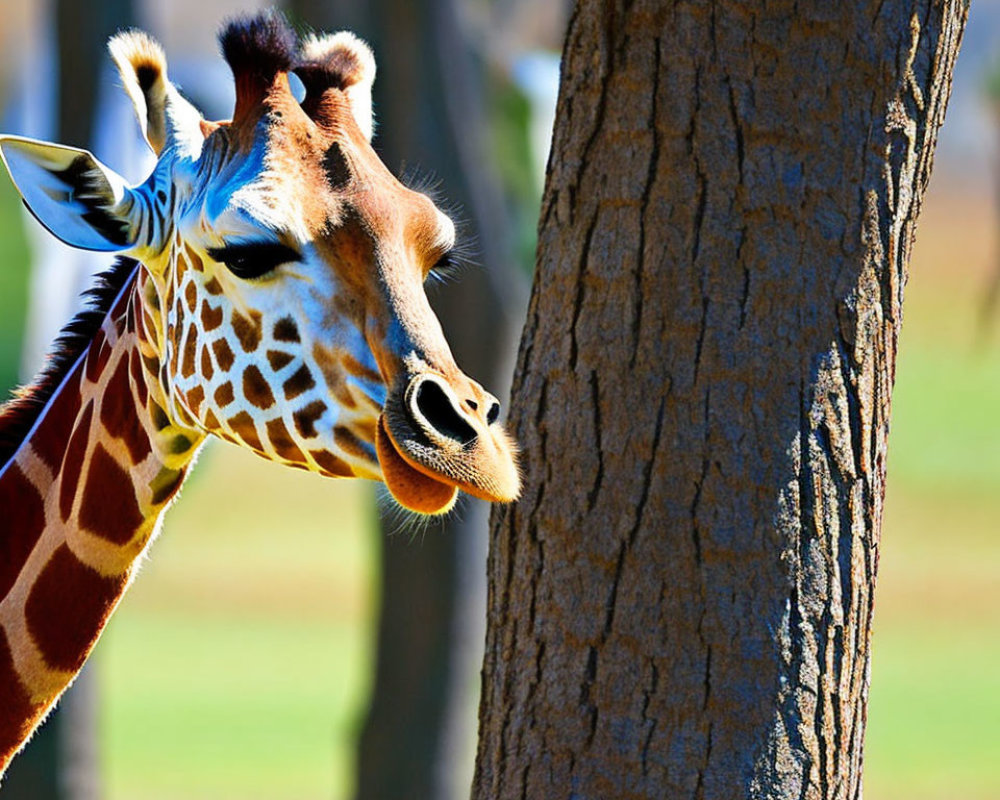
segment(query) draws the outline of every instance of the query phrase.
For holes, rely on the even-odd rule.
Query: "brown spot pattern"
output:
[[[303,364],[294,374],[285,381],[282,388],[286,398],[290,400],[295,398],[315,386],[315,381],[309,369]]]
[[[335,352],[317,344],[313,348],[312,354],[322,372],[328,391],[341,401],[343,396],[351,398],[348,407],[353,407],[355,404],[351,395],[342,366]]]
[[[213,343],[212,348],[215,355],[216,361],[220,369],[225,373],[230,370],[235,360],[234,354],[225,339],[218,339]]]
[[[149,356],[141,355],[143,365],[148,375],[155,380],[159,374],[161,364],[155,357]]]
[[[295,443],[281,418],[277,418],[268,422],[266,426],[267,436],[272,445],[280,457],[289,461],[302,463],[305,459],[303,453]]]
[[[126,575],[107,579],[78,560],[64,543],[57,549],[41,572],[27,599],[25,613],[28,629],[51,668],[75,672],[81,667],[126,584]]]
[[[189,281],[186,286],[184,292],[185,301],[188,309],[192,314],[195,312],[197,305],[197,290],[193,281]]]
[[[184,348],[181,366],[181,375],[185,378],[190,378],[194,374],[196,366],[197,348],[197,332],[192,324],[188,330]]]
[[[349,477],[353,475],[353,472],[347,463],[335,455],[325,450],[316,450],[309,453],[316,462],[327,474],[338,477]]]
[[[259,436],[253,418],[245,411],[241,411],[240,413],[229,419],[228,423],[230,428],[249,446],[259,451],[263,450]]]
[[[148,435],[142,427],[135,410],[135,403],[129,381],[129,369],[128,360],[122,357],[118,364],[102,395],[100,409],[100,422],[112,437],[124,440],[133,464],[137,464],[144,460],[152,450]]]
[[[171,350],[170,367],[170,371],[176,374],[178,370],[178,362],[180,342],[180,331],[176,325],[170,325],[168,332],[168,339],[172,345]]]
[[[284,317],[275,324],[273,331],[273,337],[276,341],[295,342],[299,342],[300,340],[298,329],[294,320],[290,317]]]
[[[14,584],[24,564],[45,527],[44,505],[38,490],[30,483],[17,463],[11,463],[0,485],[0,508],[3,514],[5,535],[0,536],[0,597],[5,596]]]
[[[243,393],[249,402],[258,408],[267,409],[274,405],[274,397],[268,384],[261,372],[255,365],[249,365],[243,373]]]
[[[93,409],[93,401],[91,400],[83,413],[79,423],[75,428],[65,452],[65,456],[60,473],[61,477],[60,496],[60,512],[63,520],[68,521],[72,511],[73,502],[80,476],[82,465],[85,458]]]
[[[111,355],[111,348],[108,343],[103,329],[99,329],[95,335],[88,350],[85,371],[87,381],[95,384],[103,372]]]
[[[188,405],[193,413],[197,416],[200,412],[200,408],[205,398],[204,388],[200,385],[198,385],[189,390],[186,394],[186,398]]]
[[[322,416],[326,409],[326,404],[321,401],[314,401],[303,408],[293,413],[293,419],[297,430],[303,438],[310,438],[316,436],[315,422]]]
[[[323,160],[323,167],[330,187],[335,191],[342,189],[352,178],[351,170],[342,150],[338,143],[335,143],[328,148]]]
[[[200,314],[203,328],[206,332],[211,331],[217,328],[222,324],[224,315],[221,307],[217,308],[212,308],[206,301],[202,305]]]
[[[133,484],[129,474],[107,451],[102,444],[98,443],[92,456],[79,514],[79,524],[98,536],[116,544],[124,545],[134,537],[144,519],[138,505]]]
[[[54,472],[58,470],[67,451],[67,442],[70,438],[81,403],[80,388],[80,374],[78,370],[58,392],[45,416],[44,420],[32,438],[32,446],[39,458]]]
[[[204,424],[210,431],[217,431],[221,426],[219,420],[211,409],[206,409]]]
[[[277,372],[293,360],[294,360],[294,356],[284,352],[273,350],[268,350],[266,356],[273,371]]]
[[[222,294],[223,290],[217,279],[213,276],[205,285],[204,288],[206,292],[212,295],[217,296]],[[221,316],[221,309],[220,314]]]
[[[200,273],[204,271],[203,263],[197,252],[193,250],[189,245],[186,250],[187,259],[192,269]]]
[[[232,383],[227,381],[227,382],[219,386],[214,393],[214,400],[219,407],[224,407],[234,400],[234,392]]]
[[[0,686],[4,687],[3,701],[0,705],[0,764],[21,745],[33,726],[36,714],[41,707],[32,703],[21,682],[15,667],[9,643],[5,631],[0,627]]]
[[[260,313],[250,311],[251,319],[248,319],[239,313],[234,311],[232,317],[231,325],[245,352],[250,353],[254,352],[260,343],[261,336]]]
[[[371,447],[367,446],[359,439],[355,433],[345,426],[337,426],[334,430],[334,440],[339,447],[345,452],[360,458],[365,459],[370,457],[372,452]]]
[[[214,368],[208,347],[206,346],[201,349],[201,374],[206,380],[210,380],[214,374]]]
[[[341,362],[345,370],[354,376],[365,380],[377,383],[383,379],[378,372],[371,369],[362,364],[352,355],[346,351],[341,358]]]

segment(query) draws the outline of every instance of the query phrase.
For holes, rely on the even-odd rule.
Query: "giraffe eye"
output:
[[[460,272],[462,268],[462,260],[459,254],[454,249],[442,255],[439,259],[429,270],[428,275],[433,277],[439,280],[446,281],[457,276]]]
[[[271,272],[282,264],[301,261],[301,255],[294,249],[284,244],[269,242],[239,244],[207,249],[208,254],[213,260],[223,263],[237,277],[247,280],[259,278]]]

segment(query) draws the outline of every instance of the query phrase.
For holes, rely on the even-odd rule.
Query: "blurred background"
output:
[[[325,480],[275,466],[220,442],[211,442],[167,520],[141,575],[112,621],[81,681],[8,775],[0,799],[397,798],[466,798],[471,775],[485,603],[486,508],[466,501],[452,521],[414,526],[368,483]],[[894,396],[886,508],[876,606],[865,779],[868,800],[1000,797],[1000,373],[1000,2],[977,0],[972,9],[910,268]],[[376,145],[389,166],[415,184],[432,187],[462,223],[474,262],[458,282],[435,290],[433,297],[461,365],[504,398],[528,287],[567,0],[291,0],[283,6],[295,23],[328,30],[353,28],[376,47]],[[1,0],[0,10],[0,130],[84,146],[134,182],[144,178],[151,162],[103,48],[107,35],[131,24],[148,29],[166,46],[172,77],[211,119],[230,116],[232,81],[214,37],[224,17],[258,5],[228,0],[108,0],[83,5],[66,0]],[[0,192],[0,388],[12,387],[36,371],[47,344],[73,312],[76,296],[108,258],[71,254],[37,229],[4,176]]]

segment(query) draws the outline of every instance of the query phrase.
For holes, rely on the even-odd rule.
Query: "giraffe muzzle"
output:
[[[517,498],[520,486],[513,444],[499,423],[500,406],[495,398],[470,381],[462,399],[449,382],[435,372],[414,376],[401,394],[387,402],[377,427],[376,448],[386,484],[400,505],[422,513],[445,513],[453,506],[458,489],[491,502],[509,502]]]

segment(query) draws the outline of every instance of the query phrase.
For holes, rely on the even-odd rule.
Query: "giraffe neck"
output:
[[[141,268],[112,303],[96,336],[69,372],[11,459],[0,470],[0,773],[79,671],[131,579],[135,564],[152,538],[163,511],[179,489],[204,435],[174,423],[165,409],[170,407],[160,382],[158,328],[138,298],[148,287]]]

